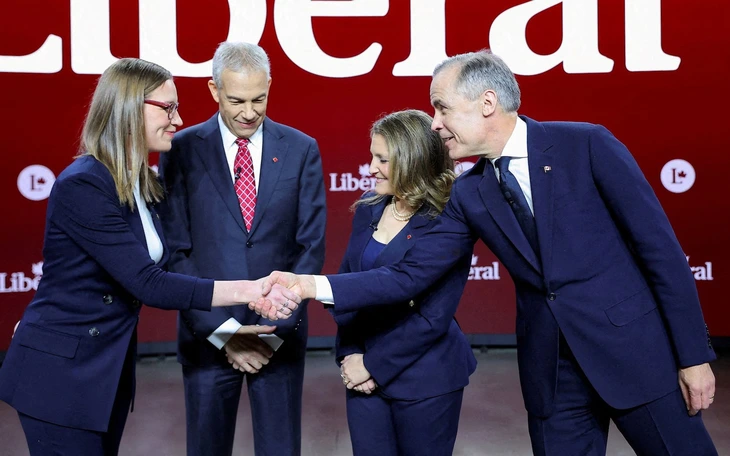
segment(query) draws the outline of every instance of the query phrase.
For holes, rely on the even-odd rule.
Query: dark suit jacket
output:
[[[363,353],[365,366],[384,394],[397,399],[414,400],[437,396],[465,387],[469,381],[469,375],[476,369],[476,361],[469,343],[454,318],[460,295],[466,283],[471,257],[463,257],[449,272],[422,292],[398,306],[369,308],[346,313],[333,312],[338,328],[336,354],[338,361],[351,353]],[[358,206],[353,220],[351,236],[339,273],[360,272],[362,254],[390,198],[375,205]],[[424,206],[377,257],[374,268],[398,262],[422,235],[434,225],[435,220],[428,217],[428,207]]]
[[[226,159],[216,114],[207,121],[184,130],[176,135],[171,152],[161,155],[160,169],[168,194],[160,212],[164,229],[171,248],[170,270],[197,276],[218,279],[258,279],[277,269],[305,274],[319,273],[323,265],[326,216],[324,183],[319,151],[315,140],[292,128],[264,119],[263,150],[255,213],[250,233],[246,230]],[[235,317],[241,324],[274,324],[242,306],[234,308],[217,308],[210,312],[183,311],[178,326],[178,358],[182,363],[198,365],[225,362],[225,356],[206,339],[214,330],[231,317]],[[298,343],[304,345],[307,331],[297,331],[299,326],[306,326],[306,306],[302,304],[291,318],[275,322],[278,336],[291,340],[287,344]]]
[[[521,384],[528,412],[547,417],[553,410],[560,330],[592,385],[609,405],[621,409],[644,404],[677,389],[677,368],[700,364],[714,359],[691,271],[673,231],[655,195],[629,151],[605,128],[592,124],[557,122],[540,123],[524,117],[527,124],[528,160],[540,252],[538,260],[501,193],[491,164],[484,158],[455,182],[450,201],[435,227],[423,236],[400,264],[358,275],[330,276],[337,310],[344,311],[359,309],[371,303],[396,303],[420,292],[471,252],[475,238],[481,238],[505,265],[515,283],[517,298],[516,328]]]
[[[141,302],[164,309],[210,309],[213,290],[213,281],[163,272],[150,258],[139,212],[120,205],[114,182],[106,167],[90,156],[83,156],[72,163],[58,178],[53,187],[48,203],[43,253],[43,277],[34,298],[25,311],[0,370],[0,398],[22,413],[63,426],[106,432],[126,353],[134,339]],[[154,207],[149,206],[157,231],[164,240]],[[165,264],[166,252],[159,265]]]

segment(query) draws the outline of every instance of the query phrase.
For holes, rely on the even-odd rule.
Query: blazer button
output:
[[[100,334],[99,330],[95,327],[91,327],[93,328],[89,329],[89,334],[93,337],[95,337],[99,335]]]
[[[554,293],[549,293],[548,295],[548,299],[551,301],[555,301],[557,297],[558,296]]]
[[[136,308],[142,307],[141,306],[141,304],[139,300],[138,299],[134,299],[132,302],[132,305]]]
[[[410,307],[414,307],[415,305],[415,304],[414,300],[410,300],[408,304]]]
[[[246,247],[251,248],[252,248],[254,244],[250,241],[249,240],[246,244]]]
[[[104,304],[108,305],[113,303],[113,296],[108,294],[103,296],[103,300]]]

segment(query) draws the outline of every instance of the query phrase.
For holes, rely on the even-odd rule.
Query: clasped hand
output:
[[[355,353],[344,357],[340,367],[343,384],[348,388],[366,394],[371,394],[377,387],[376,383],[369,372],[364,365],[363,354]]]
[[[280,319],[288,319],[298,307],[301,302],[302,298],[301,290],[293,285],[289,276],[298,277],[293,274],[287,273],[279,273],[286,274],[287,280],[278,281],[272,280],[270,276],[258,280],[261,287],[261,297],[255,302],[249,302],[248,307],[258,314],[272,321]],[[271,275],[277,274],[276,272]]]
[[[290,317],[302,299],[314,297],[314,284],[312,283],[311,276],[299,276],[292,273],[275,271],[271,275],[265,278],[261,279],[262,293],[262,297],[255,302],[249,302],[249,309],[262,316],[270,320],[286,319]],[[293,293],[297,295],[297,300],[286,299]]]

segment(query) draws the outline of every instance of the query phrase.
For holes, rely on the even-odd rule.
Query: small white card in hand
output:
[[[259,337],[275,351],[277,351],[279,347],[284,343],[283,339],[274,334],[259,334]]]

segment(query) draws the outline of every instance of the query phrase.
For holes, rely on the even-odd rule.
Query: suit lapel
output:
[[[287,164],[288,146],[285,142],[281,140],[282,135],[276,123],[266,118],[263,124],[263,141],[262,156],[256,205],[254,218],[252,223],[251,234],[255,231],[261,220],[270,202],[280,175],[282,170]]]
[[[426,215],[429,209],[425,206],[420,209],[418,213],[412,217],[406,225],[386,246],[376,259],[373,266],[374,269],[385,265],[398,263],[405,255],[417,238],[414,234],[418,235],[420,231],[430,220]],[[379,219],[385,207],[384,205],[377,219]]]
[[[169,257],[169,251],[166,245],[164,234],[160,220],[158,212],[156,211],[155,204],[148,204],[147,206],[152,218],[155,229],[160,239],[161,243],[163,247],[163,254],[159,262],[158,261],[158,266],[163,266],[168,261]]]
[[[548,272],[551,259],[552,246],[553,214],[553,174],[552,170],[554,155],[549,153],[552,146],[551,140],[544,128],[541,124],[521,115],[527,124],[528,163],[531,189],[533,200],[533,206],[543,270]]]
[[[214,186],[223,200],[225,205],[242,231],[246,231],[238,199],[235,192],[224,150],[220,131],[216,114],[206,122],[204,126],[197,134],[201,141],[197,143],[195,149],[206,169],[212,181]]]
[[[538,272],[540,271],[540,264],[535,253],[529,243],[512,210],[502,194],[497,179],[490,161],[485,158],[481,158],[480,161],[474,168],[479,167],[484,170],[481,180],[478,186],[478,191],[488,211],[496,223],[513,245]]]

